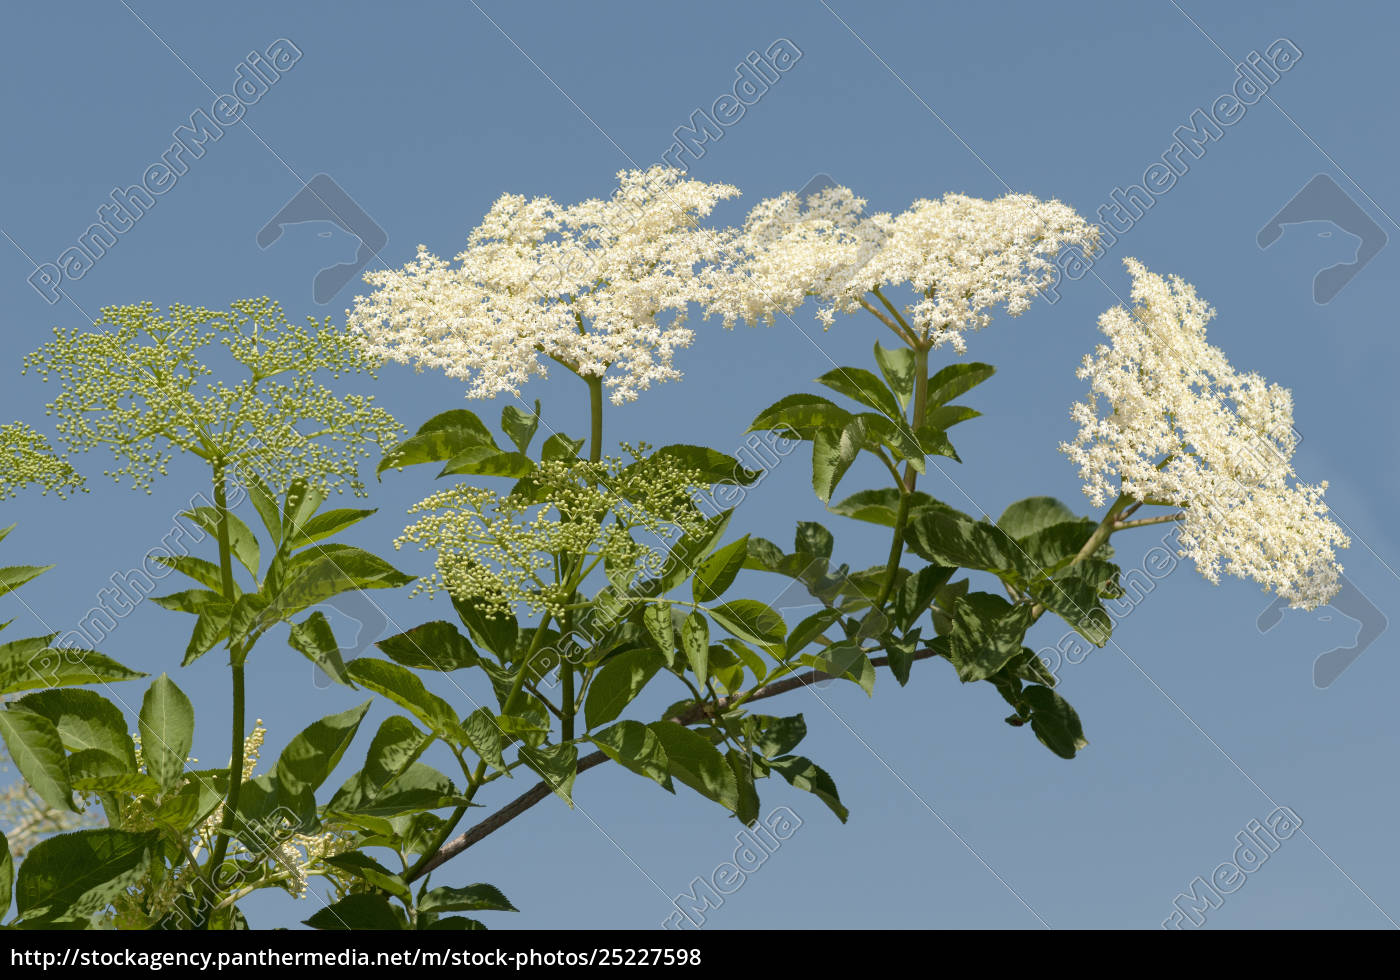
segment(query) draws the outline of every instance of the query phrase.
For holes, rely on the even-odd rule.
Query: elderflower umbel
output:
[[[356,467],[367,454],[366,443],[388,446],[398,440],[402,429],[388,413],[374,406],[372,396],[338,395],[312,379],[316,371],[370,373],[373,364],[351,339],[311,319],[308,327],[289,323],[278,304],[264,298],[234,302],[228,311],[173,305],[162,315],[151,303],[104,308],[93,332],[54,330],[54,339],[24,358],[24,369],[35,368],[45,380],[56,375],[62,388],[47,413],[58,416],[57,432],[72,451],[86,451],[105,443],[122,465],[107,474],[118,480],[122,474],[149,492],[156,475],[163,475],[175,452],[188,452],[216,464],[259,476],[275,490],[283,490],[299,476],[318,489],[339,489],[347,482],[358,495],[365,492]],[[231,385],[215,379],[214,359],[234,361],[241,378]]]
[[[950,343],[959,354],[966,350],[964,332],[984,328],[998,304],[1014,317],[1026,310],[1037,292],[1054,280],[1054,257],[1064,245],[1091,246],[1098,230],[1058,200],[1042,201],[1028,194],[1012,194],[990,201],[953,193],[938,200],[918,199],[902,214],[863,214],[866,202],[844,187],[829,187],[802,201],[792,191],[760,203],[750,212],[725,272],[714,271],[713,299],[706,312],[720,314],[728,327],[738,320],[772,323],[776,312],[791,313],[809,296],[819,299],[818,319],[829,328],[836,313],[852,313],[871,301],[867,294],[887,286],[908,286],[921,298],[902,311],[918,342],[934,348]]]
[[[418,258],[401,269],[367,273],[364,279],[375,291],[356,298],[347,322],[371,354],[470,381],[467,397],[484,398],[503,392],[515,393],[533,375],[545,376],[547,357],[586,377],[603,377],[615,404],[635,400],[639,391],[681,376],[673,366],[674,349],[690,346],[693,334],[684,324],[687,306],[708,296],[702,269],[719,257],[727,235],[697,226],[719,201],[738,195],[736,187],[688,179],[682,170],[657,167],[618,173],[619,187],[610,199],[562,206],[549,199],[504,195],[495,202],[452,265],[419,247]]]
[[[439,586],[458,599],[478,601],[490,614],[509,615],[514,604],[524,602],[531,612],[546,610],[559,617],[570,598],[568,584],[554,578],[555,555],[568,555],[587,565],[601,563],[611,576],[628,578],[649,569],[650,548],[633,538],[631,531],[641,528],[647,536],[660,540],[699,530],[704,520],[693,500],[703,486],[699,472],[682,468],[667,456],[645,456],[646,445],[630,449],[631,461],[609,456],[597,463],[561,459],[545,460],[508,495],[463,482],[426,498],[409,511],[426,515],[404,530],[394,547],[410,542],[437,551],[435,575],[417,586],[430,594]]]
[[[44,496],[51,490],[63,498],[67,492],[77,489],[85,490],[82,478],[63,457],[55,455],[48,441],[43,435],[24,423],[18,422],[0,426],[0,501],[13,496],[23,487],[32,483],[42,486]]]
[[[1347,547],[1348,539],[1329,517],[1322,497],[1327,484],[1299,484],[1290,461],[1296,446],[1290,391],[1253,374],[1235,371],[1221,350],[1206,343],[1206,325],[1215,313],[1181,278],[1153,275],[1140,262],[1128,259],[1134,309],[1112,308],[1099,319],[1100,329],[1111,340],[1086,357],[1077,375],[1091,382],[1089,401],[1073,405],[1072,416],[1081,427],[1076,439],[1060,448],[1078,466],[1086,494],[1098,505],[1126,493],[1132,499],[1185,508],[1179,544],[1208,580],[1218,582],[1221,571],[1259,582],[1303,609],[1325,604],[1337,590],[1340,568],[1333,549]]]

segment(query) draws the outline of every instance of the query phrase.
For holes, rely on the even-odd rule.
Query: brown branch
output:
[[[407,881],[413,881],[427,874],[504,826],[551,795],[553,790],[543,781],[446,844]],[[825,672],[814,670],[800,675],[757,688],[750,692],[721,698],[714,705],[697,705],[680,715],[667,720],[684,725],[691,725],[722,712],[736,702],[743,704],[776,696],[833,677]],[[575,771],[582,773],[606,762],[610,758],[599,750],[579,760]],[[911,660],[922,660],[938,655],[932,648],[914,652]],[[890,659],[886,656],[871,659],[873,667],[887,666]]]

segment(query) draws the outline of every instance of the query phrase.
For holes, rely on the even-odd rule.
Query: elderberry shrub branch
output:
[[[147,677],[94,651],[55,650],[47,636],[0,646],[0,732],[38,813],[0,865],[0,913],[25,926],[242,928],[241,901],[260,888],[279,888],[314,904],[304,922],[314,928],[440,929],[484,927],[475,915],[515,909],[496,885],[458,880],[451,860],[548,798],[572,806],[577,777],[611,763],[674,793],[678,783],[751,825],[775,776],[848,817],[834,777],[798,749],[808,730],[803,714],[762,714],[762,703],[827,680],[851,682],[873,696],[881,672],[907,686],[919,661],[944,661],[961,683],[989,682],[1012,709],[1005,721],[1067,760],[1087,747],[1081,720],[1026,640],[1036,621],[1051,613],[1098,647],[1113,641],[1106,601],[1122,595],[1114,535],[1175,521],[1181,549],[1213,583],[1224,573],[1253,580],[1304,609],[1326,603],[1338,586],[1344,537],[1322,502],[1326,484],[1299,480],[1290,392],[1234,367],[1204,332],[1214,313],[1189,284],[1127,260],[1133,303],[1102,315],[1103,342],[1082,361],[1088,396],[1070,411],[1079,432],[1060,446],[1083,479],[1090,515],[1048,496],[1026,496],[994,519],[962,512],[919,488],[931,461],[962,462],[949,431],[977,418],[993,365],[965,359],[974,332],[1025,311],[1053,278],[1059,250],[1093,248],[1098,230],[1064,204],[1015,193],[989,202],[956,193],[876,214],[847,187],[760,201],[739,228],[708,225],[712,210],[739,190],[662,167],[621,173],[615,194],[570,205],[508,193],[495,203],[451,262],[421,250],[404,268],[370,273],[345,322],[294,325],[267,298],[220,309],[145,304],[107,309],[93,331],[60,331],[24,363],[58,384],[56,435],[72,454],[107,446],[118,463],[109,474],[148,491],[179,453],[207,465],[215,502],[185,515],[216,538],[214,555],[165,559],[196,586],[151,601],[194,618],[181,666],[222,645],[230,662],[230,761],[207,769],[190,760],[195,708],[166,672],[147,687],[136,723],[95,689]],[[759,410],[749,429],[811,444],[812,491],[828,512],[889,550],[880,565],[853,570],[823,523],[799,521],[790,545],[729,531],[733,512],[701,508],[718,484],[756,485],[762,474],[705,445],[604,442],[604,412],[682,378],[677,355],[697,340],[686,316],[764,326],[811,302],[824,329],[875,327],[871,365],[843,365]],[[465,407],[442,410],[408,435],[368,397],[335,391],[320,379],[370,371],[383,359],[447,373],[475,400],[512,395],[553,368],[578,377],[587,431],[508,403],[494,428]],[[249,653],[281,625],[290,649],[366,699],[293,735],[271,767],[258,771],[267,728],[247,725]],[[331,490],[370,494],[359,467],[377,453],[376,478],[412,479],[430,464],[445,483],[411,507],[393,545],[430,555],[431,571],[416,578],[370,552],[332,539],[375,511],[324,507]],[[347,660],[318,604],[344,593],[415,583],[414,594],[445,596],[454,612],[379,641],[376,654]],[[35,430],[0,426],[0,499],[29,484],[64,493],[82,480]],[[810,594],[816,611],[795,622],[746,593],[760,572]],[[350,752],[375,701],[392,708],[366,743]],[[46,569],[0,568],[0,596]],[[532,785],[508,799],[493,782],[528,773]],[[364,761],[334,790],[325,785],[347,758]],[[887,476],[882,484],[850,490],[853,472]]]

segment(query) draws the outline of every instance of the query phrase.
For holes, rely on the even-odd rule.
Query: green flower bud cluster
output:
[[[409,509],[424,516],[405,530],[394,546],[412,543],[437,552],[435,573],[420,580],[414,591],[431,595],[440,587],[459,599],[475,600],[489,615],[512,615],[516,604],[522,604],[533,614],[544,611],[561,618],[585,574],[601,564],[612,579],[629,580],[639,574],[654,572],[653,549],[633,536],[638,529],[655,544],[700,531],[705,519],[693,502],[705,486],[699,472],[682,467],[667,456],[646,456],[649,446],[623,446],[630,459],[608,456],[597,462],[559,458],[543,461],[507,494],[464,482],[435,494]],[[568,557],[576,575],[561,575],[559,557]]]
[[[317,489],[340,491],[347,483],[358,496],[365,493],[357,468],[370,443],[383,447],[398,441],[403,430],[388,412],[374,406],[372,396],[338,395],[312,378],[316,374],[371,373],[374,366],[354,340],[311,317],[306,326],[289,323],[279,304],[265,298],[233,302],[227,311],[173,304],[163,313],[149,303],[104,308],[93,332],[54,330],[54,339],[24,358],[24,372],[33,367],[46,381],[56,376],[63,390],[47,407],[61,437],[73,452],[108,445],[119,465],[105,475],[131,478],[134,487],[149,489],[177,453],[191,453],[215,465],[257,475],[278,492],[300,476]],[[233,385],[214,379],[215,372],[239,378]]]
[[[13,496],[22,488],[31,484],[41,485],[45,496],[51,489],[61,497],[74,490],[86,490],[83,479],[63,457],[55,454],[47,439],[43,435],[24,423],[16,422],[0,426],[0,501]]]

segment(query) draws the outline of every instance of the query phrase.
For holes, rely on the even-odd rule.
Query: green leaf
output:
[[[256,578],[260,567],[260,547],[254,534],[242,520],[231,512],[226,512],[230,545],[233,556]],[[181,515],[189,519],[216,538],[218,537],[219,511],[213,507],[204,506],[195,508]]]
[[[53,689],[29,694],[16,703],[16,707],[42,715],[54,725],[65,748],[74,753],[90,749],[100,750],[124,761],[128,770],[136,770],[136,761],[133,744],[126,720],[120,709],[100,695],[92,691]]]
[[[573,439],[561,433],[556,432],[547,439],[542,446],[541,455],[542,460],[548,461],[558,459],[569,461],[579,458],[579,453],[584,445],[585,439]]]
[[[645,649],[637,649],[620,653],[608,659],[596,673],[590,685],[584,707],[587,729],[592,729],[616,719],[663,665],[663,660],[655,652]]]
[[[817,378],[818,382],[879,412],[888,418],[903,421],[901,405],[896,395],[883,384],[877,376],[868,370],[852,367],[838,367]]]
[[[222,574],[218,565],[204,559],[186,555],[181,556],[156,555],[151,558],[159,563],[191,578],[210,589],[222,593],[223,589]]]
[[[704,555],[709,553],[721,539],[732,515],[732,507],[705,521],[698,532],[684,534],[670,549],[664,566],[658,578],[640,584],[635,591],[640,595],[649,596],[662,595],[690,577],[694,565]]]
[[[673,667],[675,658],[675,638],[671,612],[671,605],[668,601],[648,605],[644,608],[642,616],[644,626],[655,642],[668,667]]]
[[[378,509],[360,509],[338,508],[311,517],[299,526],[298,530],[288,538],[287,544],[288,548],[295,549],[324,540],[376,513]]]
[[[495,654],[503,660],[515,650],[519,627],[513,616],[488,616],[475,603],[452,597],[452,604],[477,645]]]
[[[828,510],[839,515],[888,527],[895,527],[900,492],[893,487],[860,491],[835,504],[829,505]],[[910,500],[910,514],[914,513],[924,507],[933,506],[949,511],[953,510],[927,494],[915,490]]]
[[[191,787],[186,785],[178,794],[166,797],[150,816],[152,820],[177,834],[185,834],[200,817],[201,801],[196,792],[189,792]]]
[[[282,516],[283,536],[289,541],[304,532],[305,525],[325,501],[325,494],[309,485],[304,479],[296,479],[290,486],[284,498]]]
[[[798,393],[787,396],[770,406],[758,415],[748,428],[748,432],[772,430],[791,433],[793,438],[811,439],[818,430],[825,428],[841,430],[852,420],[853,416],[826,398],[814,394]]]
[[[154,797],[160,794],[160,785],[152,778],[140,772],[110,772],[108,773],[95,773],[73,779],[73,788],[80,792],[127,794]],[[85,767],[91,767],[98,755],[108,760],[115,761],[113,757],[104,752],[99,753],[93,749],[70,758],[70,762],[78,761]]]
[[[1081,564],[1068,569],[1052,580],[1039,582],[1032,588],[1032,595],[1048,609],[1061,617],[1082,636],[1098,647],[1104,647],[1111,637],[1113,622],[1101,603],[1095,568]]]
[[[1077,712],[1059,694],[1048,688],[1037,685],[1030,685],[1022,693],[1022,697],[1029,703],[1031,711],[1031,726],[1040,741],[1054,753],[1064,758],[1073,758],[1078,750],[1088,746]]]
[[[16,590],[28,582],[54,567],[55,566],[13,566],[0,568],[0,597]]]
[[[391,906],[389,897],[382,894],[361,893],[350,895],[320,910],[302,923],[318,930],[339,931],[362,930],[402,930],[406,927],[400,920]]]
[[[264,628],[341,593],[357,589],[395,588],[413,581],[415,577],[400,572],[383,559],[359,548],[341,545],[321,547],[319,555],[302,566],[294,573],[289,572],[289,579],[259,619]]]
[[[388,698],[409,711],[430,727],[434,732],[455,742],[459,740],[461,733],[456,714],[445,700],[428,691],[417,676],[397,664],[372,658],[358,658],[347,664],[347,673],[360,684]]]
[[[709,673],[708,665],[709,635],[708,623],[703,615],[697,611],[689,614],[683,622],[681,632],[681,644],[690,666],[702,688]]]
[[[552,791],[573,807],[571,792],[577,772],[577,749],[573,742],[534,748],[522,746],[519,751],[520,759],[533,770],[539,774]]]
[[[528,452],[528,446],[539,426],[541,402],[536,398],[533,414],[527,413],[512,405],[507,405],[503,408],[501,418],[501,427],[522,454]]]
[[[911,516],[906,533],[906,540],[912,549],[922,557],[939,565],[1006,573],[1018,574],[1023,565],[1020,546],[999,528],[987,522],[975,522],[952,516],[936,508],[926,508]]]
[[[226,615],[231,606],[221,593],[208,589],[190,589],[164,596],[151,596],[148,600],[169,611],[177,611],[198,615],[210,609],[223,609]]]
[[[853,463],[863,443],[856,434],[859,427],[848,425],[839,430],[834,428],[819,428],[813,433],[812,484],[817,497],[825,503],[829,501],[837,485]]]
[[[199,613],[184,655],[181,665],[186,667],[202,656],[227,637],[233,607],[225,602],[220,604],[212,604]]]
[[[912,398],[915,380],[916,360],[914,352],[907,347],[898,347],[892,350],[885,349],[877,342],[874,348],[874,358],[888,386],[897,398],[901,412],[906,408]]]
[[[647,726],[637,721],[625,720],[589,736],[590,741],[611,758],[633,772],[651,779],[673,794],[674,788],[670,775],[668,760],[660,741]]]
[[[133,833],[110,829],[93,829],[58,835],[44,840],[34,847],[20,866],[15,885],[15,898],[19,913],[27,920],[44,920],[85,918],[103,909],[146,873],[148,849],[157,841],[152,833]]]
[[[429,917],[420,918],[420,923],[426,922],[426,925],[420,924],[419,929],[427,931],[462,931],[485,930],[486,926],[478,920],[459,916],[449,916],[428,921]]]
[[[506,771],[507,767],[502,753],[511,741],[503,732],[496,718],[489,710],[483,707],[472,711],[463,721],[462,726],[468,743],[473,751],[483,760],[497,770]]]
[[[984,679],[996,673],[1013,657],[1021,653],[1025,634],[1031,623],[1031,610],[1028,604],[1011,604],[1001,597],[988,593],[975,592],[953,600],[951,627],[947,639],[951,658],[961,681],[966,682]]]
[[[535,463],[522,452],[485,451],[485,447],[472,447],[450,459],[438,475],[465,474],[518,478],[525,477],[534,471]]]
[[[412,901],[412,892],[401,876],[393,872],[362,851],[352,851],[325,858],[323,862],[344,871],[370,884],[406,901]]]
[[[933,409],[945,404],[991,377],[996,372],[993,365],[976,362],[965,362],[950,365],[937,372],[929,381],[927,385],[926,409]]]
[[[800,521],[796,526],[794,541],[794,552],[799,555],[810,556],[830,560],[834,547],[834,537],[830,531],[818,522]]]
[[[0,920],[3,920],[8,913],[12,901],[14,874],[14,863],[5,834],[0,831]]]
[[[730,586],[741,569],[747,556],[747,535],[708,556],[696,569],[691,585],[694,600],[700,604],[717,600]]]
[[[732,811],[737,811],[739,804],[739,793],[735,775],[725,758],[705,737],[681,725],[668,721],[651,722],[647,727],[657,738],[665,752],[671,775],[699,793]]]
[[[653,452],[648,459],[629,465],[627,471],[662,459],[672,461],[681,469],[698,471],[701,482],[712,484],[723,483],[752,484],[759,478],[760,471],[747,469],[733,457],[707,447],[684,444],[674,444],[661,447]]]
[[[323,613],[315,611],[304,622],[292,624],[288,637],[289,645],[318,667],[335,682],[354,688],[349,676],[331,625]]]
[[[476,911],[519,911],[508,900],[500,890],[489,884],[480,883],[458,888],[448,887],[435,888],[422,897],[418,905],[418,911],[425,912]]]
[[[896,589],[893,597],[891,610],[896,624],[901,631],[908,631],[923,613],[928,611],[939,588],[946,584],[955,572],[955,568],[936,565],[928,565],[905,578]]]
[[[33,689],[125,681],[147,676],[94,651],[48,646],[56,634],[47,636],[23,639],[0,645],[0,694],[10,694]]]
[[[759,799],[755,785],[755,768],[752,758],[747,754],[731,748],[725,754],[725,759],[735,777],[737,790],[737,804],[735,811],[737,818],[746,825],[753,826],[759,817]]]
[[[274,495],[255,473],[240,471],[237,475],[239,481],[245,488],[261,521],[269,534],[274,546],[280,546],[282,539],[282,531],[280,509]]]
[[[376,799],[386,787],[405,773],[418,759],[433,740],[432,736],[419,730],[407,717],[393,714],[381,724],[368,749],[363,768],[352,777],[335,797],[328,808],[336,810],[353,809],[366,802]]]
[[[445,621],[433,621],[416,627],[402,634],[376,642],[377,646],[392,659],[405,666],[417,669],[428,669],[445,672],[475,666],[479,663],[478,654],[467,638],[460,633],[454,625]]]
[[[306,728],[293,738],[280,755],[273,773],[275,780],[286,793],[293,796],[318,789],[338,763],[353,739],[364,716],[372,702],[367,701],[359,706],[321,719]]]
[[[718,606],[708,610],[711,617],[725,629],[741,639],[762,645],[781,643],[787,634],[786,626],[781,616],[767,605],[752,599],[738,599]]]
[[[794,787],[814,794],[829,807],[843,824],[847,821],[849,810],[841,803],[834,781],[826,772],[810,760],[800,756],[789,756],[769,761],[768,765]]]
[[[0,711],[0,736],[19,772],[44,802],[56,809],[79,813],[73,803],[68,766],[60,736],[53,723],[41,715],[29,711],[7,708]]]
[[[921,430],[925,428],[940,432],[952,426],[974,418],[980,417],[982,413],[969,407],[954,405],[946,405],[929,409],[926,413]],[[951,451],[942,453],[957,458]]]
[[[782,717],[759,715],[748,716],[745,722],[749,735],[750,743],[756,751],[766,758],[774,758],[788,754],[804,739],[807,733],[804,716],[800,713],[794,716]]]
[[[151,685],[144,697],[139,719],[139,731],[142,743],[142,753],[148,772],[167,793],[177,788],[182,777],[193,738],[194,712],[190,701],[164,672]]]
[[[828,646],[820,657],[816,658],[816,668],[832,677],[849,679],[861,686],[868,695],[872,693],[875,674],[874,668],[860,644],[853,640],[842,640]]]
[[[1068,507],[1053,497],[1045,496],[1034,496],[1016,502],[1008,506],[996,523],[1004,531],[1012,537],[1021,540],[1045,528],[1061,523],[1080,520]]]
[[[498,449],[490,432],[477,416],[469,411],[460,409],[442,413],[430,419],[421,426],[416,434],[385,453],[376,471],[377,475],[391,467],[399,468],[426,462],[443,462],[473,446],[484,446],[494,450]]]
[[[805,618],[795,626],[788,636],[786,645],[789,655],[796,654],[815,640],[830,626],[841,618],[841,611],[830,608],[824,608]]]

